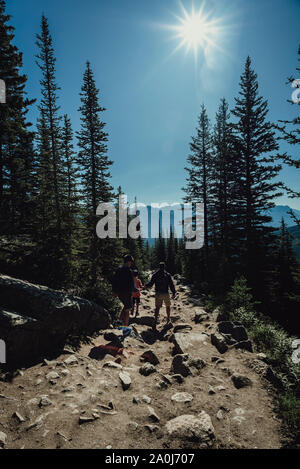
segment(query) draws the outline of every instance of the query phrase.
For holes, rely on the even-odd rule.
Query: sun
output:
[[[224,28],[223,27],[221,18],[212,17],[212,14],[204,12],[205,5],[204,1],[201,8],[196,11],[194,5],[189,13],[181,3],[182,16],[175,16],[179,22],[175,25],[170,25],[167,27],[176,33],[173,38],[179,40],[179,43],[174,52],[183,47],[185,47],[187,51],[194,51],[195,61],[201,49],[206,50],[221,49],[220,43],[220,39]]]
[[[197,12],[197,13],[193,11],[192,13],[183,19],[181,19],[182,24],[178,28],[178,37],[182,38],[182,42],[187,45],[188,49],[198,49],[198,47],[204,46],[206,42],[208,42],[211,40],[214,33],[211,25],[201,13],[201,11]]]

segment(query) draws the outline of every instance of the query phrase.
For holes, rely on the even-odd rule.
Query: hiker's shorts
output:
[[[131,309],[133,304],[132,303],[132,293],[130,292],[119,292],[118,296],[121,302],[122,302],[125,309]]]
[[[164,293],[162,294],[156,294],[155,299],[155,306],[158,308],[162,307],[163,303],[165,303],[166,308],[171,306],[170,296],[169,293]]]

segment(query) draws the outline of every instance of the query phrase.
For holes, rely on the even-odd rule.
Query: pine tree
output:
[[[14,236],[28,233],[31,219],[31,202],[34,183],[33,178],[34,154],[32,142],[34,134],[27,129],[32,125],[25,120],[30,105],[35,101],[26,99],[25,88],[27,77],[21,74],[22,62],[22,54],[13,43],[15,28],[9,24],[10,17],[5,11],[5,0],[0,0],[0,77],[6,84],[6,103],[0,104],[0,219],[1,233]]]
[[[101,119],[101,114],[106,110],[99,103],[99,91],[96,87],[94,76],[89,62],[87,62],[80,95],[81,97],[81,106],[79,110],[81,114],[81,130],[77,133],[79,150],[78,159],[82,189],[82,202],[84,205],[84,221],[86,229],[88,248],[88,268],[91,284],[95,284],[103,262],[114,254],[108,252],[109,239],[101,240],[97,238],[96,229],[97,220],[96,213],[97,206],[103,202],[111,202],[114,197],[113,189],[109,182],[110,175],[109,168],[112,162],[107,155],[107,145],[108,135],[104,130],[105,124]]]
[[[36,43],[40,51],[37,56],[37,64],[42,73],[42,77],[40,81],[42,98],[39,106],[40,116],[40,123],[46,134],[42,137],[48,139],[49,152],[48,154],[49,162],[48,166],[49,170],[48,176],[53,188],[53,196],[49,194],[50,199],[54,199],[53,201],[55,209],[54,211],[58,242],[63,239],[62,230],[63,209],[62,211],[65,179],[64,181],[64,171],[62,159],[61,144],[61,132],[60,125],[61,117],[58,115],[59,107],[57,103],[58,99],[58,93],[59,88],[56,82],[55,73],[55,67],[56,59],[54,54],[53,41],[49,30],[48,19],[42,14],[41,25],[41,34],[37,34],[37,39]]]
[[[268,112],[268,102],[258,95],[258,87],[257,76],[251,67],[251,61],[249,56],[246,61],[244,72],[241,77],[239,98],[235,98],[236,105],[232,112],[238,121],[233,124],[234,135],[238,144],[238,149],[236,167],[236,180],[240,184],[236,196],[238,210],[237,215],[240,227],[239,244],[241,248],[239,254],[242,260],[241,271],[246,273],[250,285],[260,296],[264,295],[263,271],[267,269],[269,252],[274,238],[274,229],[266,225],[272,218],[266,214],[268,210],[274,207],[274,199],[282,194],[278,190],[280,183],[274,181],[282,166],[274,164],[274,156],[269,155],[278,148],[275,138],[274,126],[266,120]]]
[[[230,116],[226,100],[222,98],[216,117],[216,122],[214,127],[213,142],[212,174],[211,181],[211,197],[209,218],[211,229],[212,244],[210,262],[214,272],[213,276],[217,277],[216,286],[218,290],[225,290],[233,280],[231,273],[234,269],[233,262],[236,245],[236,238],[234,237],[236,220],[235,214],[237,202],[235,196],[237,186],[236,175],[236,166],[237,154],[236,143],[229,120]]]
[[[280,233],[276,241],[274,249],[274,269],[272,273],[272,281],[270,290],[271,294],[272,315],[292,331],[295,332],[295,328],[298,324],[298,315],[300,303],[300,268],[298,263],[295,258],[292,243],[292,238],[287,229],[284,219],[282,219]]]
[[[279,140],[286,142],[293,147],[297,147],[300,143],[300,118],[298,114],[294,119],[290,120],[280,120],[280,125],[277,125],[277,128],[280,132]],[[278,158],[288,165],[296,169],[300,169],[300,159],[296,159],[289,155],[288,156],[287,152],[278,155]],[[286,189],[291,198],[300,198],[300,192],[293,190],[287,186]],[[293,76],[288,78],[288,84],[293,84],[293,86],[296,86],[295,92],[300,88],[300,84],[296,84],[295,77]],[[295,223],[300,227],[300,221],[295,215],[292,210],[289,212],[292,217]],[[300,106],[300,100],[297,104],[291,100],[287,100],[294,106]],[[300,44],[298,50],[298,62],[300,62]],[[298,74],[300,71],[300,66],[296,68]],[[299,97],[299,93],[297,96]]]

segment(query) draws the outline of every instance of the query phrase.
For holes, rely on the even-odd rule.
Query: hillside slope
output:
[[[88,357],[92,346],[85,344],[74,354],[64,354],[49,362],[45,362],[21,371],[9,382],[0,381],[0,444],[6,448],[79,448],[145,449],[176,448],[281,448],[280,421],[274,416],[273,405],[274,391],[269,383],[261,376],[266,366],[260,355],[231,347],[222,355],[211,342],[211,335],[217,328],[216,313],[206,316],[197,299],[190,297],[189,288],[181,285],[176,299],[173,303],[172,319],[173,329],[165,328],[165,315],[162,310],[158,327],[159,333],[153,333],[150,327],[140,323],[151,323],[154,306],[154,294],[147,292],[142,295],[141,319],[136,322],[136,329],[144,339],[144,343],[131,336],[125,339],[125,352],[115,357],[106,355],[101,361]],[[143,362],[141,355],[151,349],[160,362],[152,366]],[[93,340],[93,345],[107,344],[103,333]],[[174,350],[186,353],[174,360]],[[196,324],[194,320],[196,313],[201,315],[201,322]],[[148,357],[155,364],[155,358],[149,352]],[[185,415],[189,417],[172,420]]]

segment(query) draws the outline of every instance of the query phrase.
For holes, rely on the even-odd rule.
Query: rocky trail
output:
[[[85,344],[75,353],[67,351],[53,360],[48,360],[26,369],[19,370],[10,382],[0,381],[0,448],[47,448],[138,449],[223,448],[281,448],[280,422],[274,414],[274,390],[270,381],[272,371],[265,361],[265,357],[253,351],[244,329],[238,324],[219,322],[218,313],[206,314],[199,299],[191,297],[189,288],[181,284],[177,279],[177,297],[172,304],[172,328],[166,327],[165,310],[161,310],[158,332],[153,332],[151,326],[154,308],[154,292],[142,292],[140,316],[132,322],[143,341],[132,335],[124,339],[124,348],[115,349],[117,354],[96,359],[89,357],[92,348],[108,344],[108,340],[117,343],[123,332],[113,328],[102,331],[89,345]]]

